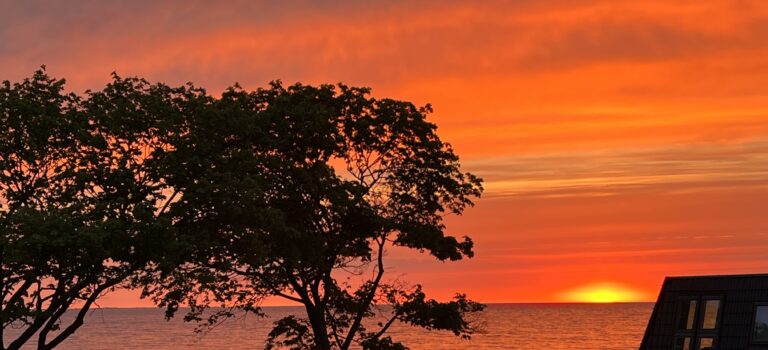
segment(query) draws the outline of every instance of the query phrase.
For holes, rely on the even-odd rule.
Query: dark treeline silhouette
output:
[[[279,81],[251,92],[234,85],[217,98],[190,84],[174,87],[116,75],[102,91],[90,91],[81,96],[64,93],[64,81],[49,77],[43,69],[21,83],[4,82],[0,88],[0,252],[2,285],[2,349],[16,349],[35,340],[41,350],[55,347],[76,331],[99,296],[116,288],[139,288],[172,318],[185,305],[184,320],[200,322],[201,327],[213,325],[240,312],[260,314],[259,304],[266,297],[280,297],[303,305],[307,315],[277,319],[264,347],[298,349],[407,349],[385,334],[394,321],[469,338],[478,329],[469,316],[484,307],[458,293],[452,301],[440,302],[427,298],[421,287],[385,277],[387,248],[398,246],[427,253],[439,260],[459,260],[473,255],[471,240],[444,234],[443,215],[462,213],[483,190],[479,178],[461,171],[457,155],[436,135],[436,126],[426,120],[430,106],[419,108],[408,102],[372,98],[368,89],[336,85],[309,86],[298,84],[285,87]],[[5,338],[8,327],[20,328],[12,340]],[[74,319],[61,317],[74,307]]]

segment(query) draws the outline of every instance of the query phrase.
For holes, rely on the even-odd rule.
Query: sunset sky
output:
[[[433,104],[440,136],[454,146],[465,168],[485,179],[486,194],[464,216],[448,218],[448,233],[474,237],[477,257],[457,263],[439,263],[430,256],[390,251],[394,276],[423,284],[431,297],[446,298],[459,290],[482,302],[597,301],[654,300],[665,275],[768,272],[768,2],[760,1],[590,1],[250,1],[134,1],[126,2],[0,1],[0,80],[19,81],[44,63],[53,76],[68,78],[68,88],[76,92],[103,87],[112,71],[173,84],[192,81],[215,93],[236,82],[252,90],[278,78],[287,83],[343,83],[372,87],[373,95]],[[101,306],[149,305],[128,291],[104,297]]]

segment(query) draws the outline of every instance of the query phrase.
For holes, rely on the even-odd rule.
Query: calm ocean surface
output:
[[[629,303],[625,304],[491,304],[481,317],[485,324],[486,334],[475,335],[471,341],[460,340],[445,332],[428,332],[405,326],[393,328],[390,334],[395,340],[401,340],[412,349],[591,349],[638,349],[653,303]],[[83,327],[59,347],[63,349],[260,349],[273,321],[287,314],[301,314],[302,309],[298,307],[266,307],[268,319],[255,318],[233,319],[203,335],[193,334],[194,326],[177,319],[167,322],[162,318],[162,312],[156,309],[102,309],[93,311]]]

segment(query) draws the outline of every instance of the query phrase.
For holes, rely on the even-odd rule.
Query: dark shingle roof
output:
[[[759,349],[768,350],[768,344],[750,344],[750,339],[755,307],[759,304],[768,304],[768,274],[751,274],[745,275],[682,276],[666,278],[651,316],[640,349],[644,350],[663,350],[674,349],[674,343],[676,335],[676,324],[681,302],[692,298],[707,299],[715,298],[721,300],[719,326],[715,334],[718,343],[717,350],[745,350]]]

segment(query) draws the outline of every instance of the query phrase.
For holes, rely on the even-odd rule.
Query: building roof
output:
[[[753,344],[751,339],[756,306],[763,304],[768,305],[768,274],[745,274],[741,275],[679,276],[666,278],[660,292],[641,344],[640,350],[663,350],[672,349],[677,338],[681,337],[681,332],[677,328],[682,304],[694,299],[699,301],[699,309],[705,300],[720,300],[718,327],[707,335],[717,338],[717,349],[761,349],[768,350],[768,344]],[[694,337],[703,336],[692,333]]]

